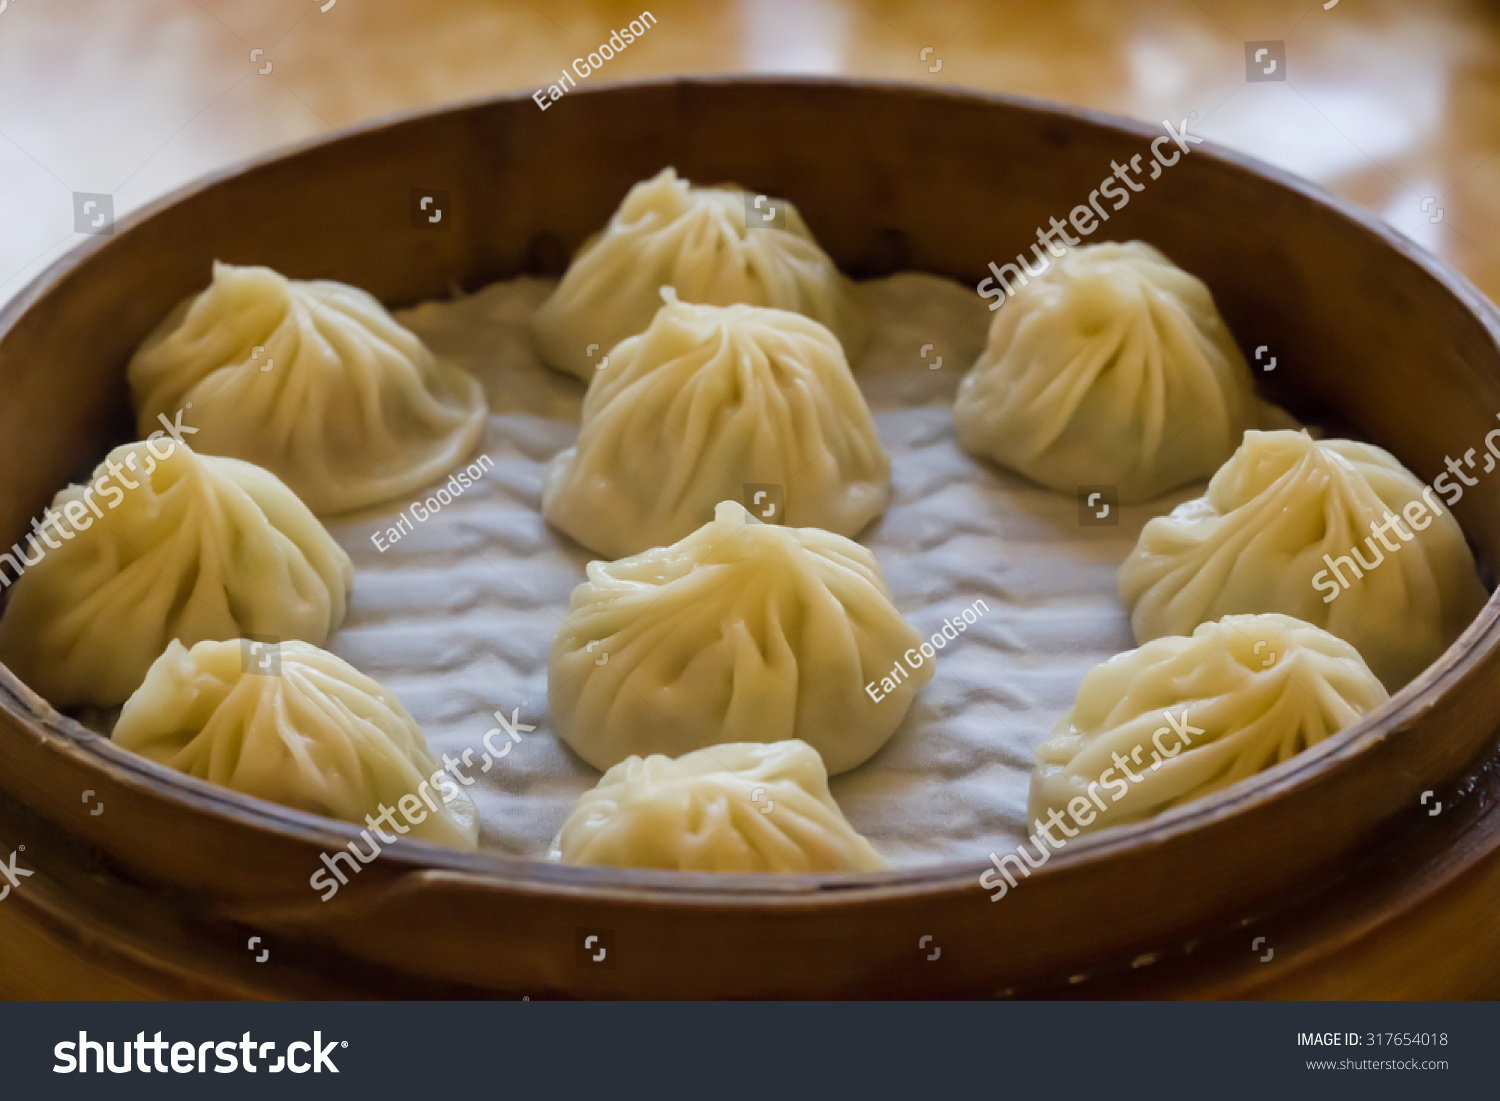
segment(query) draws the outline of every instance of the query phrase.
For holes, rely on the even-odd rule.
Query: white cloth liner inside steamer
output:
[[[907,273],[861,285],[875,331],[855,370],[894,468],[890,509],[858,538],[875,552],[899,610],[927,637],[979,599],[989,610],[935,656],[935,674],[890,742],[866,764],[832,780],[832,791],[853,825],[895,865],[984,858],[1021,842],[1033,749],[1070,705],[1081,677],[1095,664],[1134,645],[1126,612],[1115,596],[1115,574],[1147,520],[1202,490],[1192,485],[1150,504],[1119,509],[1118,526],[1083,526],[1078,503],[964,454],[957,445],[950,410],[957,383],[981,350],[991,313],[970,288],[934,276]],[[436,754],[469,755],[470,793],[481,811],[481,848],[542,859],[575,798],[600,777],[550,734],[545,675],[549,645],[591,555],[545,525],[539,510],[543,475],[549,459],[576,439],[584,386],[539,364],[526,321],[554,284],[524,277],[451,301],[426,303],[396,315],[440,354],[458,362],[483,381],[493,414],[479,451],[494,462],[474,485],[381,552],[370,540],[438,486],[371,514],[329,525],[357,568],[349,615],[327,647],[394,691],[421,725]],[[518,710],[519,722],[534,726],[486,773],[481,771],[485,734]]]

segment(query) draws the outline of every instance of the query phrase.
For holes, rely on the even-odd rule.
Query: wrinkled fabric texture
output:
[[[990,316],[972,286],[916,272],[860,284],[877,328],[854,373],[892,462],[892,498],[885,514],[858,537],[877,560],[896,609],[927,640],[971,606],[981,617],[935,656],[933,674],[886,745],[860,767],[831,777],[830,789],[849,821],[893,865],[906,868],[958,861],[978,867],[989,853],[1013,850],[1032,829],[1025,810],[1035,750],[1074,700],[1081,680],[1096,665],[1136,645],[1116,590],[1116,574],[1147,521],[1204,490],[1201,483],[1152,504],[1120,506],[1102,526],[1080,522],[1080,502],[964,453],[954,437],[952,409],[959,373],[980,354]],[[472,749],[473,796],[484,820],[481,848],[521,859],[543,858],[578,797],[596,785],[601,775],[558,738],[548,696],[548,652],[591,556],[538,514],[545,472],[556,453],[576,443],[583,390],[571,377],[543,368],[531,348],[527,317],[551,284],[520,278],[453,301],[435,301],[397,315],[437,351],[484,380],[494,413],[483,449],[497,464],[472,490],[383,553],[370,540],[391,525],[390,515],[337,521],[331,528],[357,565],[349,618],[327,646],[399,694],[436,750],[457,757]],[[497,730],[496,710],[531,727],[516,743]],[[485,772],[481,758],[503,739],[514,748]],[[589,660],[615,662],[596,647]]]

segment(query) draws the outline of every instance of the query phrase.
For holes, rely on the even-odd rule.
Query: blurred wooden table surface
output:
[[[587,82],[591,85],[663,74],[753,72],[844,74],[996,90],[1083,105],[1152,121],[1189,117],[1202,135],[1296,172],[1383,215],[1396,228],[1450,261],[1493,298],[1500,296],[1500,13],[1478,0],[1402,4],[1385,0],[1141,0],[927,0],[421,0],[0,0],[0,301],[76,242],[74,192],[110,195],[118,216],[204,173],[275,147],[382,115],[509,90],[535,90],[645,9],[658,23]]]

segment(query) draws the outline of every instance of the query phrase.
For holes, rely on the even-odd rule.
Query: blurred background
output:
[[[276,148],[389,114],[505,92],[532,93],[646,9],[657,24],[587,81],[589,86],[670,74],[787,73],[840,75],[984,89],[1070,103],[1156,122],[1191,117],[1195,132],[1299,174],[1362,205],[1458,268],[1494,299],[1500,294],[1500,10],[1473,0],[1398,3],[1391,0],[1143,0],[1126,4],[1103,0],[428,0],[0,0],[0,302],[81,239],[77,192],[108,197],[116,218],[193,179]]]

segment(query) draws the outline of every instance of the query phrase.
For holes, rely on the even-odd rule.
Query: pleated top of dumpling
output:
[[[175,640],[151,667],[142,685],[127,701],[111,736],[117,744],[161,764],[215,784],[293,808],[358,824],[375,815],[389,838],[403,836],[471,850],[477,845],[478,817],[473,803],[432,754],[418,725],[393,694],[334,655],[306,643],[288,642],[252,653],[243,639],[195,644],[190,650]],[[383,807],[394,813],[381,818]]]
[[[1002,305],[992,321],[986,349],[961,384],[954,408],[956,432],[965,450],[991,459],[1049,488],[1071,494],[1081,486],[1115,486],[1121,503],[1149,500],[1179,486],[1210,476],[1232,454],[1244,431],[1273,416],[1256,399],[1250,373],[1206,286],[1149,245],[1106,243],[1075,248],[1049,266]]]
[[[931,678],[934,665],[915,651],[924,641],[895,608],[872,553],[855,542],[826,531],[756,523],[737,502],[719,503],[714,519],[678,543],[614,562],[590,562],[587,581],[574,589],[567,615],[552,645],[548,670],[549,708],[555,730],[585,761],[602,770],[634,755],[681,753],[722,742],[773,742],[799,738],[816,747],[832,774],[857,766],[879,749],[903,719],[919,687]],[[871,691],[886,676],[896,683]]]
[[[867,336],[867,320],[850,284],[815,240],[794,205],[781,199],[756,209],[756,196],[733,186],[694,187],[669,168],[632,187],[604,230],[581,247],[554,293],[533,318],[533,331],[546,364],[588,380],[614,344],[645,329],[661,304],[657,289],[671,285],[683,301],[727,306],[738,303],[789,310],[816,319],[835,333],[853,363]]]
[[[1399,689],[1442,653],[1476,615],[1487,598],[1461,529],[1439,498],[1387,452],[1372,445],[1341,439],[1315,440],[1304,431],[1250,432],[1232,458],[1210,481],[1206,495],[1149,522],[1118,574],[1120,598],[1130,608],[1137,642],[1164,635],[1189,633],[1198,623],[1232,613],[1279,612],[1321,627],[1353,644],[1391,692]]]
[[[358,288],[335,282],[290,280],[268,268],[214,264],[212,285],[180,304],[142,344],[127,368],[142,434],[160,427],[159,415],[190,425],[192,444],[198,451],[248,460],[276,473],[320,516],[386,502],[438,480],[476,447],[488,414],[480,384],[461,369],[437,359],[419,338],[396,322],[376,299]]]
[[[1064,826],[1053,826],[1052,837],[1136,821],[1218,790],[1283,761],[1350,726],[1385,703],[1388,694],[1352,646],[1321,629],[1284,615],[1231,616],[1201,625],[1189,636],[1162,637],[1100,664],[1083,678],[1074,704],[1037,750],[1031,783],[1027,820],[1047,822],[1050,810],[1061,815]]]
[[[869,842],[852,828],[829,792],[826,768],[815,750],[802,741],[787,741],[774,744],[724,744],[688,753],[674,760],[665,756],[631,757],[615,766],[574,805],[558,837],[554,856],[569,864],[735,873],[871,872],[887,866]]]
[[[0,625],[0,660],[55,706],[117,706],[140,684],[148,666],[174,638],[190,643],[253,634],[320,643],[342,622],[354,572],[349,558],[297,496],[272,473],[240,460],[197,454],[183,444],[162,437],[115,448],[84,485],[72,485],[59,492],[47,513],[54,522],[41,528],[55,549],[29,536],[29,553],[41,556],[14,582]]]
[[[889,496],[890,463],[837,339],[820,323],[788,311],[739,305],[723,307],[668,301],[645,332],[616,346],[586,394],[578,443],[554,459],[543,489],[543,513],[552,524],[595,552],[614,559],[672,542],[693,532],[719,501],[743,497],[747,485],[762,485],[760,512],[780,523],[816,527],[853,537],[883,511]]]

